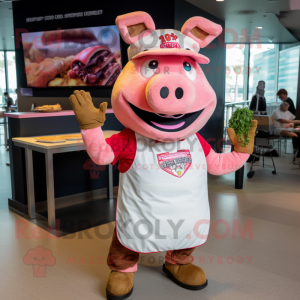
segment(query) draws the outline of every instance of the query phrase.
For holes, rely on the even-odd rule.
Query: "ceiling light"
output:
[[[14,35],[12,35],[12,38],[14,38]]]
[[[215,0],[218,2],[223,2],[225,0]]]
[[[258,29],[262,29],[264,27],[255,27]]]

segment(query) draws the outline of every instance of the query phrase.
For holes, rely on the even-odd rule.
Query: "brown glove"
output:
[[[105,119],[105,115],[107,107],[107,102],[100,103],[100,108],[98,109],[94,107],[90,93],[82,90],[80,92],[76,90],[73,95],[70,96],[70,100],[76,117],[80,124],[80,129],[90,129],[98,127],[103,126]]]
[[[257,126],[257,122],[256,120],[252,120],[251,122],[252,126],[249,132],[249,142],[247,146],[248,147],[241,147],[238,143],[238,137],[235,133],[234,129],[232,128],[227,128],[227,132],[228,136],[231,141],[231,142],[234,147],[234,151],[242,153],[246,153],[251,154],[253,153],[254,143],[255,135]]]

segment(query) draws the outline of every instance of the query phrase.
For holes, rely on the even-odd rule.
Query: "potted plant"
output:
[[[247,153],[252,154],[254,146],[254,139],[257,126],[257,120],[252,120],[253,116],[253,112],[247,108],[242,109],[238,108],[233,114],[229,121],[229,128],[227,128],[227,133],[233,145],[236,152]]]

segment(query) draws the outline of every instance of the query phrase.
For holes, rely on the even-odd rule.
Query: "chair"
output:
[[[253,155],[253,157],[250,169],[247,175],[248,178],[250,179],[254,176],[255,172],[253,169],[254,163],[257,161],[256,158],[262,156],[263,160],[262,168],[266,167],[273,168],[272,174],[276,175],[276,169],[272,153],[270,150],[273,149],[273,145],[270,144],[270,141],[274,141],[274,137],[276,136],[271,136],[262,138],[256,136],[255,139],[255,143],[256,155]],[[270,157],[272,161],[272,166],[265,164],[265,157],[266,149],[270,154],[269,158]]]
[[[277,144],[277,151],[279,156],[281,156],[281,145],[280,136],[272,135],[268,137],[269,142],[272,141],[272,145],[274,148],[275,144],[276,142]]]
[[[275,142],[276,142],[278,146],[277,148],[279,157],[280,155],[281,157],[282,147],[282,143],[283,143],[285,151],[285,154],[294,154],[292,153],[288,153],[287,150],[287,141],[291,139],[290,137],[284,136],[277,136],[274,135],[269,137],[269,139],[273,141],[273,147],[275,146]]]
[[[294,149],[293,163],[294,165],[298,165],[300,169],[300,162],[296,163],[296,159],[298,154],[300,150],[300,148],[299,148],[295,150]]]
[[[283,139],[285,150],[285,154],[293,154],[293,151],[292,153],[288,153],[287,150],[287,144],[288,140],[292,139],[291,138],[286,136],[280,136],[280,153],[281,151],[281,147],[282,143],[281,143]]]

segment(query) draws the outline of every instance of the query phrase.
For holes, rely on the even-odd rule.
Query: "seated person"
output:
[[[10,105],[11,107],[14,103],[13,104],[13,99],[10,97],[9,96],[8,92],[4,92],[4,95],[7,107],[6,108],[6,112],[9,112],[10,108]]]
[[[296,150],[300,148],[300,132],[298,133],[295,132],[291,130],[294,127],[300,128],[300,126],[296,125],[300,125],[300,121],[299,120],[295,120],[295,116],[288,110],[289,108],[289,104],[285,101],[281,103],[280,107],[273,112],[275,129],[274,133],[275,135],[279,135],[291,137],[293,138],[293,144],[294,150]],[[298,155],[300,158],[300,152],[299,150]]]
[[[289,111],[294,115],[296,115],[296,110],[294,104],[295,103],[291,100],[292,99],[288,97],[288,92],[284,89],[280,89],[277,93],[277,95],[280,100],[284,102],[287,102],[289,105]]]

